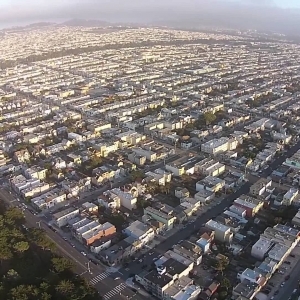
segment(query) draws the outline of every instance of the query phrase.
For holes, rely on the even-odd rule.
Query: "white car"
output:
[[[81,251],[81,254],[85,256],[87,256],[87,254],[83,251]]]

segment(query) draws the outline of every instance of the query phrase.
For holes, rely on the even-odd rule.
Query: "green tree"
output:
[[[220,300],[226,299],[226,298],[228,294],[228,292],[226,291],[221,291],[219,294],[219,295],[218,299],[222,299]]]
[[[71,270],[73,267],[73,266],[72,262],[68,259],[61,257],[53,257],[51,261],[53,265],[54,270],[58,273],[63,272],[67,270]]]
[[[5,278],[9,279],[10,280],[14,280],[19,278],[20,277],[18,273],[18,272],[13,269],[11,269],[7,271]]]
[[[15,223],[22,224],[24,223],[24,216],[21,210],[17,208],[13,207],[15,208],[10,208],[6,211],[4,216],[5,222],[7,222],[11,224]]]
[[[59,292],[57,293],[65,297],[71,296],[75,289],[75,285],[69,280],[61,280],[56,287],[56,291]]]
[[[159,191],[159,184],[155,181],[151,181],[147,183],[146,191],[150,194],[152,195],[158,193]]]
[[[43,230],[38,228],[33,228],[30,230],[30,234],[34,242],[40,247],[44,250],[44,249],[48,249],[53,250],[55,247],[54,243],[52,241],[48,239]]]
[[[232,286],[230,280],[228,278],[224,277],[221,282],[221,287],[227,289],[225,290],[229,290],[231,287]]]
[[[144,179],[146,177],[144,172],[140,170],[134,170],[136,171],[132,171],[130,175],[130,179],[133,181],[134,181],[138,179]]]
[[[140,197],[140,195],[137,199],[137,208],[140,209],[146,208],[149,204],[148,203],[145,199],[144,197]]]
[[[28,250],[29,248],[29,243],[25,241],[21,241],[16,243],[15,243],[13,247],[17,252],[22,253]]]
[[[214,115],[212,112],[207,112],[202,116],[204,116],[205,124],[208,125],[212,124],[216,119],[215,113]]]
[[[224,271],[225,270],[229,263],[230,262],[226,259],[221,259],[223,258],[219,259],[216,261],[215,268],[217,271],[221,272],[222,276]]]
[[[8,244],[7,245],[7,241],[0,241],[0,259],[1,263],[4,261],[11,259],[13,256],[13,254]]]

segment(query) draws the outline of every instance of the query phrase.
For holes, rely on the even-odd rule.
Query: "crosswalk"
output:
[[[103,298],[104,300],[108,300],[114,296],[118,294],[127,287],[126,286],[124,283],[122,283],[120,284],[112,289],[112,290],[106,293]]]
[[[96,276],[90,280],[91,285],[95,285],[102,280],[108,277],[111,273],[107,271],[104,272]]]

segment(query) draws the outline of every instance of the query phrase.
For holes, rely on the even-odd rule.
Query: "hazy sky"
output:
[[[22,25],[34,22],[47,21],[62,21],[74,18],[95,19],[117,22],[144,22],[153,24],[158,23],[162,24],[166,23],[178,25],[195,26],[201,25],[210,26],[219,26],[231,28],[246,28],[263,29],[290,32],[295,31],[296,34],[300,26],[300,0],[0,0],[0,27],[16,25]]]

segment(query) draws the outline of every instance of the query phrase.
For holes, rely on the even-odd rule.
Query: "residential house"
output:
[[[184,292],[189,287],[193,285],[193,280],[188,277],[188,275],[192,268],[193,262],[188,266],[172,258],[166,259],[156,262],[157,265],[156,270],[149,272],[143,272],[135,276],[136,281],[142,285],[143,285],[146,290],[159,299],[172,299],[173,295],[178,293],[176,286],[178,285],[180,291]],[[200,288],[195,294],[196,298],[200,294],[201,290]],[[186,299],[191,299],[189,298],[183,298]]]
[[[233,238],[233,234],[228,226],[222,224],[218,222],[212,220],[208,220],[210,221],[206,222],[205,227],[214,231],[215,233],[215,239],[221,242],[224,242],[231,243],[231,242]]]
[[[61,227],[66,226],[68,223],[68,221],[78,216],[79,216],[80,210],[72,207],[68,207],[70,208],[65,209],[62,211],[55,213],[52,217],[56,226]]]
[[[263,207],[264,203],[263,201],[262,201],[246,195],[242,195],[234,201],[234,205],[243,209],[246,210],[246,216],[248,217],[252,217]]]
[[[127,259],[136,253],[142,246],[142,242],[133,238],[134,237],[127,237],[127,238],[104,250],[99,253],[100,257],[100,259],[104,261],[106,263],[111,266],[114,266],[120,263],[126,259]]]
[[[225,181],[216,177],[208,176],[202,180],[198,181],[196,184],[196,191],[206,190],[211,192],[215,193],[221,190],[225,185]]]
[[[175,197],[180,198],[178,199],[185,198],[186,198],[190,196],[190,193],[188,189],[180,187],[176,187],[175,190]]]
[[[132,186],[129,190],[125,187],[124,186],[123,190],[119,188],[114,188],[110,190],[110,193],[117,195],[120,199],[121,206],[122,206],[130,210],[135,209],[136,207],[137,202],[138,192],[137,188],[133,187]]]
[[[47,173],[47,169],[43,168],[39,166],[33,166],[29,168],[26,168],[24,172],[24,173],[26,177],[31,179],[34,178],[38,179],[43,180],[46,178]]]
[[[110,192],[111,191],[107,191],[102,194],[103,195],[98,196],[97,202],[98,200],[99,205],[104,207],[107,209],[115,210],[121,207],[121,201],[119,196],[115,194]]]
[[[175,223],[176,219],[173,215],[173,211],[168,212],[164,212],[160,209],[157,209],[152,207],[148,207],[144,209],[144,214],[143,219],[146,221],[150,218],[155,220],[164,224],[164,228],[165,230],[169,230],[173,228]]]
[[[219,175],[225,172],[225,165],[220,163],[214,159],[206,158],[195,164],[195,172],[203,174],[207,176],[212,176],[214,177]]]
[[[27,162],[29,161],[31,156],[30,155],[29,151],[26,149],[22,149],[24,150],[15,151],[14,154],[14,158],[18,163],[22,163]]]
[[[147,244],[154,239],[155,235],[153,228],[152,228],[146,224],[143,223],[137,220],[132,223],[126,228],[122,231],[126,236],[130,236],[137,240],[141,241],[143,244],[143,245]]]

